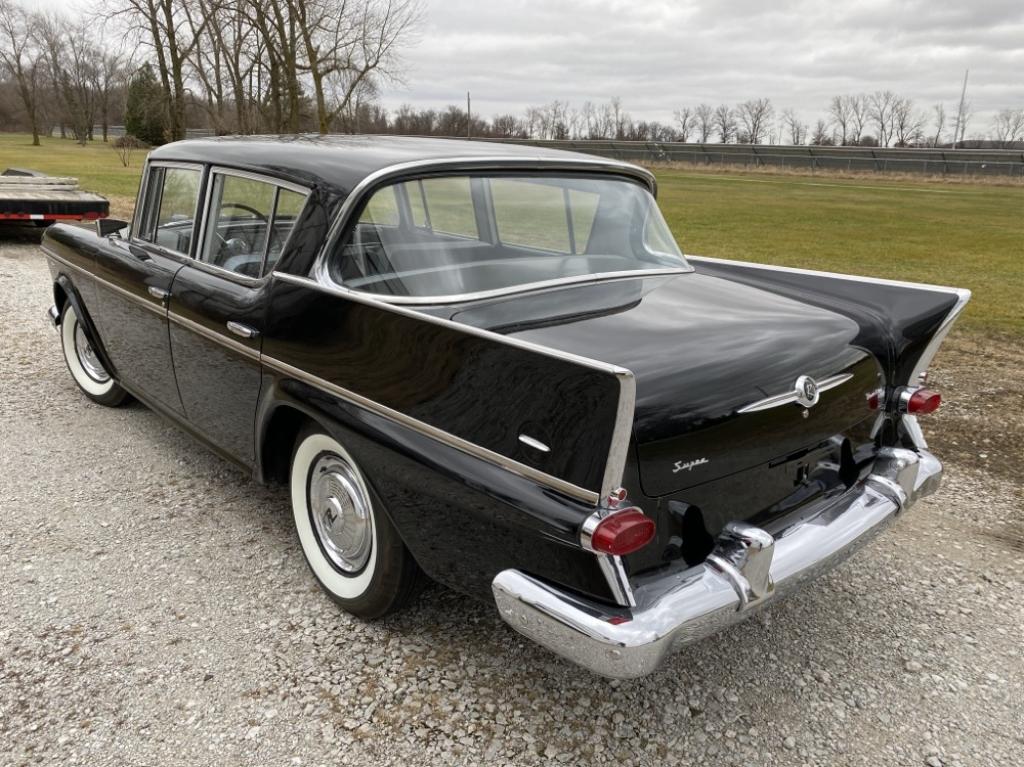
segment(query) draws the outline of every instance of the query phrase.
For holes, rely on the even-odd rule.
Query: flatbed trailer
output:
[[[30,170],[14,168],[9,168],[0,175],[0,223],[11,223],[32,222],[39,226],[46,226],[56,221],[73,220],[94,220],[107,217],[109,213],[109,201],[102,196],[80,190],[77,179],[72,177],[52,177]]]

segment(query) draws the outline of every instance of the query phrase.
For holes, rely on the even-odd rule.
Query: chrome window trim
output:
[[[198,247],[196,239],[199,229],[197,218],[205,205],[206,191],[204,182],[206,166],[201,163],[195,163],[175,161],[147,160],[144,172],[144,179],[133,215],[133,219],[128,241],[141,247],[157,248],[160,252],[190,259],[190,254],[179,251],[142,239],[138,234],[137,228],[140,217],[143,213],[153,168],[167,168],[197,171],[200,175],[195,209],[193,211],[193,238],[191,242],[193,249]]]
[[[316,280],[330,287],[342,287],[329,276],[328,259],[341,234],[346,230],[355,209],[360,206],[369,193],[385,183],[398,181],[406,177],[443,171],[448,175],[486,171],[507,172],[542,171],[584,172],[589,171],[611,173],[643,183],[652,196],[656,198],[657,188],[654,176],[647,170],[631,164],[599,158],[580,158],[524,160],[522,157],[495,156],[483,158],[463,157],[419,160],[387,166],[367,175],[348,194],[331,224],[323,245],[315,258],[311,273]],[[455,303],[485,297],[513,294],[528,291],[555,281],[532,283],[499,290],[459,295],[416,298],[380,296],[380,300],[391,303],[424,304]],[[566,278],[576,282],[585,282],[593,279],[594,275]],[[670,271],[677,273],[693,272],[692,267],[684,266]],[[633,275],[642,276],[642,270],[637,270]],[[368,294],[348,288],[351,292]]]
[[[600,490],[596,492],[574,485],[568,485],[573,490],[568,494],[591,505],[597,505],[621,485],[631,437],[636,394],[636,384],[633,372],[615,365],[584,357],[410,309],[377,299],[369,295],[324,284],[312,279],[275,271],[273,276],[286,282],[338,296],[427,322],[569,362],[613,375],[619,382],[619,398],[609,451]],[[537,471],[543,477],[548,477],[563,487],[568,484],[563,480]],[[501,456],[498,463],[503,466],[508,462],[519,464],[512,459]],[[527,467],[532,473],[537,470]]]
[[[268,226],[272,227],[276,213],[280,189],[285,189],[304,196],[304,202],[298,216],[303,212],[311,194],[311,188],[277,178],[270,175],[256,173],[223,166],[211,165],[208,169],[207,180],[203,196],[202,215],[196,247],[191,261],[206,266],[220,274],[254,283],[265,280],[269,275],[264,273],[270,239],[269,227],[260,269],[260,275],[252,277],[221,267],[202,258],[209,221],[210,208],[213,194],[213,175],[232,176],[262,183],[275,187],[273,208]],[[294,224],[281,248],[283,254],[290,243],[295,231]]]

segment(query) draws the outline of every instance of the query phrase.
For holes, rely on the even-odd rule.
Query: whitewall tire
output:
[[[77,385],[87,397],[100,404],[108,406],[118,406],[126,400],[128,395],[107,370],[94,349],[93,343],[70,301],[63,308],[60,326],[60,332],[63,355],[68,369]]]
[[[411,596],[419,571],[390,521],[376,503],[363,475],[350,453],[336,439],[311,426],[299,434],[292,457],[289,483],[294,522],[303,553],[314,577],[331,598],[349,612],[364,618],[376,618],[399,609]]]

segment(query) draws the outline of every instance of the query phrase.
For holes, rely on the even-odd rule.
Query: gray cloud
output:
[[[792,106],[809,121],[823,113],[828,99],[834,94],[890,89],[912,97],[922,110],[941,101],[954,110],[965,68],[971,68],[969,98],[977,115],[970,128],[985,129],[992,114],[1004,107],[1024,108],[1024,3],[1019,0],[977,0],[970,2],[911,0],[828,2],[808,0],[736,0],[732,2],[624,2],[620,0],[512,0],[500,3],[481,3],[468,0],[430,0],[420,44],[406,52],[405,83],[385,88],[385,105],[439,106],[464,101],[466,89],[473,92],[474,110],[487,116],[561,99],[578,105],[619,96],[634,118],[670,121],[673,110],[685,104],[735,102],[766,95],[779,111]]]

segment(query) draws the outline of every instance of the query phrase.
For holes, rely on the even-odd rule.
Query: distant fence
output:
[[[767,167],[814,171],[818,170],[988,176],[1024,178],[1024,151],[1016,150],[932,149],[810,146],[701,144],[600,140],[577,140],[551,141],[504,139],[499,141],[575,151],[643,164],[658,163],[682,163],[707,166],[730,165],[750,168]]]
[[[514,143],[581,152],[643,164],[660,163],[682,163],[708,166],[729,165],[749,168],[768,167],[810,171],[819,170],[1003,177],[1024,179],[1024,150],[900,148],[719,144],[707,144],[605,140],[574,140],[552,141],[528,139],[480,139],[504,143]],[[196,128],[186,130],[186,138],[200,138],[215,135],[210,129]],[[110,136],[123,135],[124,126],[110,126]]]

